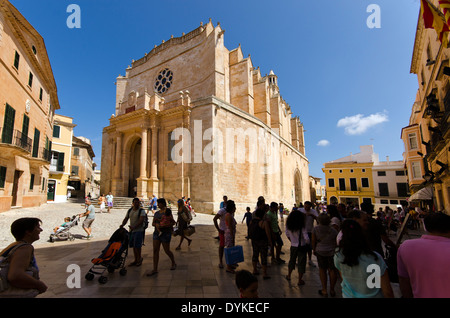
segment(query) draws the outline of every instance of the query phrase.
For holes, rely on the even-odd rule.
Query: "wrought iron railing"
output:
[[[32,139],[27,136],[20,131],[13,129],[11,129],[5,130],[0,127],[0,143],[9,144],[16,146],[30,153],[32,148]]]

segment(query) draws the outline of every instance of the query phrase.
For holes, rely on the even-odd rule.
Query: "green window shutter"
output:
[[[10,105],[6,104],[4,122],[2,132],[2,142],[5,143],[11,144],[12,142],[14,126],[15,116],[15,109],[10,106]]]
[[[57,171],[64,171],[64,158],[65,154],[63,153],[58,153],[57,166]]]
[[[28,116],[24,114],[23,121],[22,132],[23,138],[28,137],[29,123],[29,118]]]
[[[35,176],[36,175],[32,174],[31,173],[30,184],[29,190],[33,190],[34,186],[34,180]]]
[[[39,144],[40,132],[39,130],[35,128],[35,131],[33,143],[33,148],[32,157],[38,158]]]
[[[3,166],[0,166],[0,188],[4,188],[5,184],[6,176],[6,172],[7,168]]]
[[[28,86],[31,87],[32,87],[33,81],[33,75],[30,71],[29,75],[29,79]]]
[[[15,52],[14,67],[18,70],[19,68],[20,56],[17,51]]]
[[[54,125],[53,130],[53,137],[55,138],[59,138],[60,136],[60,126],[56,125]]]

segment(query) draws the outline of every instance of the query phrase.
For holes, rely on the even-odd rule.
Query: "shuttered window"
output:
[[[5,143],[11,144],[12,142],[14,126],[15,116],[15,109],[10,106],[10,105],[6,104],[4,122],[2,130],[2,142]]]

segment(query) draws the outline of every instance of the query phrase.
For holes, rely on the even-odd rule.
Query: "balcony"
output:
[[[1,126],[0,129],[0,143],[5,144],[9,144],[20,148],[28,153],[31,153],[32,145],[32,139],[25,135],[20,131],[14,129],[9,131],[2,130]]]

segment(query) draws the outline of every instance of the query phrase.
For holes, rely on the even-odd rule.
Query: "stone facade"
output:
[[[412,106],[408,125],[402,129],[401,136],[405,146],[405,163],[408,170],[408,180],[412,196],[426,188],[432,187],[432,198],[420,200],[412,200],[411,204],[434,211],[444,211],[450,214],[450,75],[450,48],[443,46],[439,40],[434,29],[426,29],[421,15],[419,14],[416,30],[414,46],[412,54],[410,73],[417,75],[418,87],[415,100]],[[434,7],[439,8],[439,0],[430,0]]]
[[[49,170],[54,111],[60,108],[58,100],[56,86],[43,39],[39,34],[9,1],[0,0],[0,128],[0,212],[8,210],[12,207],[23,207],[38,206],[46,201]]]
[[[220,25],[214,26],[211,21],[187,34],[164,42],[127,68],[125,76],[118,76],[116,84],[117,91],[115,113],[110,119],[110,125],[103,130],[101,173],[101,193],[111,192],[116,196],[133,196],[135,186],[139,197],[148,198],[153,194],[174,201],[183,196],[190,197],[196,211],[213,212],[217,210],[224,194],[235,201],[240,209],[250,206],[254,207],[258,196],[264,195],[268,201],[282,202],[287,206],[309,199],[309,172],[304,143],[303,126],[298,117],[292,117],[291,107],[280,96],[276,75],[272,72],[262,77],[259,68],[254,68],[250,57],[244,58],[240,47],[230,51],[224,45],[224,31]]]

